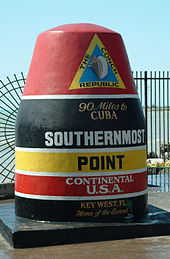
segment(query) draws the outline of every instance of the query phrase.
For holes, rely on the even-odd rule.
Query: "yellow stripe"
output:
[[[141,150],[126,151],[116,152],[91,153],[48,153],[32,152],[16,151],[16,157],[15,161],[16,165],[16,169],[28,171],[41,172],[64,172],[62,173],[71,172],[79,172],[77,173],[86,172],[98,172],[109,171],[107,172],[116,171],[133,170],[142,168],[146,167],[146,153],[145,149]],[[108,161],[115,160],[115,168],[111,167]],[[97,169],[93,169],[97,167],[95,166],[98,160],[99,168]],[[78,166],[78,159],[79,161],[79,169]],[[120,167],[122,162],[122,169]]]

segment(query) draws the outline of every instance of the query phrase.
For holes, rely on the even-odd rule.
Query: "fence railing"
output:
[[[147,133],[146,135],[147,149],[147,157],[154,158],[162,158],[164,162],[170,159],[170,96],[170,80],[169,71],[165,72],[149,72],[146,71],[142,72],[133,72],[133,76],[136,84],[145,116]],[[148,168],[148,183],[159,186],[162,191],[170,191],[170,181],[169,168],[157,168]]]
[[[18,77],[14,74],[14,79],[11,80],[8,76],[6,84],[0,79],[0,183],[10,182],[14,181],[15,171],[15,124],[17,113],[21,98],[23,89],[25,84],[25,79],[23,73],[20,74],[22,75]]]
[[[147,139],[147,157],[156,157],[161,158],[165,161],[170,159],[170,102],[169,87],[170,81],[169,72],[146,72],[148,71],[141,72],[135,71],[133,75],[146,119]],[[15,158],[14,152],[15,144],[15,122],[17,113],[26,79],[22,73],[18,78],[15,74],[12,80],[7,77],[7,82],[5,83],[0,80],[0,183],[10,182],[14,182]],[[170,191],[170,177],[168,168],[164,169],[159,168],[155,169],[151,168],[148,171],[148,183],[153,185],[160,186],[159,191]]]

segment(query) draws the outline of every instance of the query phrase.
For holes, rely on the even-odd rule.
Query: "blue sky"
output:
[[[22,72],[27,75],[31,60],[37,36],[42,32],[46,30],[63,24],[74,23],[94,23],[108,28],[118,32],[122,35],[126,48],[130,62],[131,67],[133,71],[142,70],[154,71],[155,70],[166,71],[170,70],[170,0],[145,0],[141,1],[131,0],[87,0],[83,1],[77,0],[0,0],[0,79]]]

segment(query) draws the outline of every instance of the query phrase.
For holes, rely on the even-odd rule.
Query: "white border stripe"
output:
[[[142,173],[146,172],[147,168],[143,168],[132,170],[117,171],[103,172],[91,172],[93,173],[87,172],[79,173],[69,172],[65,173],[57,172],[38,172],[28,171],[17,169],[16,169],[15,173],[18,174],[33,176],[41,176],[58,177],[82,177],[97,176],[106,177],[120,175],[126,175],[131,174]]]
[[[123,94],[125,95],[119,94],[121,95],[28,95],[22,96],[22,100],[37,99],[102,99],[102,98],[107,99],[114,98],[112,99],[122,98],[120,99],[129,98],[138,98],[140,97],[136,94]]]
[[[104,148],[82,149],[68,149],[46,148],[33,148],[19,147],[15,147],[15,151],[31,152],[48,153],[94,153],[111,152],[119,152],[126,151],[141,150],[146,149],[146,145],[141,145],[143,146],[126,147],[116,148]]]
[[[123,198],[134,197],[146,194],[148,191],[148,189],[146,189],[146,190],[138,192],[125,194],[110,195],[102,196],[52,196],[38,195],[28,194],[22,193],[15,191],[15,195],[20,197],[33,199],[48,200],[79,200],[77,201],[86,200],[101,200],[112,199]]]

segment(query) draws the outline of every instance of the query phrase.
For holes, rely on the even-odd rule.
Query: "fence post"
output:
[[[148,98],[147,91],[147,78],[148,80],[147,75],[147,71],[145,71],[144,74],[144,79],[145,93],[145,113],[146,127],[146,149],[148,154],[148,146],[147,141],[148,143],[147,129],[147,103],[148,105],[147,100],[147,96]]]

